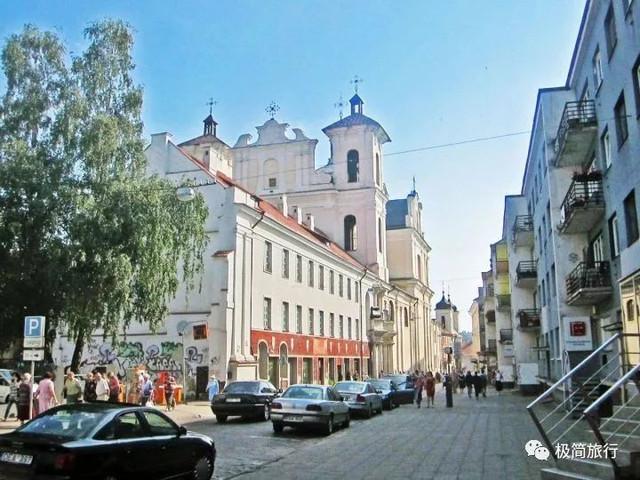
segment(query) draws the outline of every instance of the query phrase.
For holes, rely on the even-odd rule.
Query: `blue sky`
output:
[[[144,120],[146,133],[169,130],[180,141],[200,134],[209,96],[219,101],[214,110],[220,138],[232,145],[241,133],[251,133],[268,118],[264,109],[274,99],[281,108],[276,118],[303,129],[308,136],[318,138],[317,163],[325,163],[329,150],[321,128],[338,119],[334,105],[341,94],[347,100],[353,92],[349,80],[356,74],[365,79],[359,91],[365,102],[365,113],[379,121],[394,140],[384,148],[387,153],[530,129],[537,88],[564,84],[585,0],[387,1],[114,1],[28,1],[0,2],[0,38],[20,30],[25,23],[59,31],[73,51],[83,49],[82,29],[91,21],[106,17],[125,18],[136,30],[137,79],[145,88]],[[416,175],[417,189],[423,201],[425,234],[432,248],[430,276],[438,301],[443,282],[450,288],[452,299],[463,313],[462,325],[470,329],[467,311],[480,283],[480,271],[488,269],[490,244],[500,237],[504,194],[519,193],[528,142],[528,135],[386,157],[385,181],[392,197],[404,196],[411,190],[411,176]]]

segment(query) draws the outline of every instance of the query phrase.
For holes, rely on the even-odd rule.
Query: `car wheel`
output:
[[[263,411],[261,416],[260,418],[264,421],[268,421],[270,418],[270,410],[269,405],[264,405]]]
[[[225,423],[227,420],[227,416],[225,415],[216,415],[216,419],[218,423]]]
[[[367,418],[371,418],[373,415],[373,410],[371,405],[369,403],[368,408],[365,414],[366,419]]]
[[[278,422],[273,422],[273,431],[276,433],[282,433],[284,428],[284,426],[282,423]]]
[[[331,435],[333,433],[334,429],[334,420],[333,415],[330,415],[327,423],[325,427],[324,433],[327,435]]]
[[[343,423],[343,427],[345,428],[349,428],[350,426],[350,415],[351,414],[347,413],[345,421]]]
[[[191,477],[194,480],[208,480],[211,478],[213,471],[213,465],[211,459],[206,456],[202,456],[194,465]]]

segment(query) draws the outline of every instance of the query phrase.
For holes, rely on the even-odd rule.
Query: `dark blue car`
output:
[[[396,398],[397,396],[398,389],[396,385],[392,380],[383,378],[384,379],[371,379],[367,381],[374,387],[376,391],[382,398],[383,408],[389,410],[399,405],[398,399]]]

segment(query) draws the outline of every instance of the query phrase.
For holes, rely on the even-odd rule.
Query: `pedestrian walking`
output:
[[[29,414],[29,407],[33,400],[33,389],[31,381],[31,376],[29,373],[25,373],[22,378],[22,382],[18,385],[17,398],[17,417],[22,424],[30,419]]]
[[[95,391],[96,395],[96,399],[99,401],[109,401],[109,385],[108,381],[104,378],[100,372],[96,372],[94,376],[96,383],[96,387]]]
[[[473,379],[473,384],[475,395],[477,401],[482,390],[482,378],[479,376],[477,370],[474,374]]]
[[[73,371],[69,370],[66,376],[64,381],[63,392],[63,396],[66,400],[66,404],[78,403],[81,399],[82,389],[81,385],[79,381],[75,376]]]
[[[458,374],[458,377],[459,393],[464,393],[466,386],[465,380],[465,376],[461,370]]]
[[[465,385],[467,389],[468,398],[472,398],[473,381],[473,377],[471,373],[471,371],[467,371],[466,375],[465,376]]]
[[[220,386],[215,374],[214,374],[212,375],[211,375],[210,379],[207,385],[207,390],[209,401],[212,401],[215,396],[220,392]]]
[[[11,407],[15,405],[17,411],[17,405],[18,389],[21,382],[21,375],[17,372],[13,372],[11,377],[10,390],[6,407],[4,415],[4,421],[7,421],[10,411]]]
[[[417,404],[417,408],[421,408],[421,404],[423,395],[423,391],[425,384],[425,378],[421,375],[419,375],[415,383],[414,384],[414,395],[415,403]]]
[[[118,377],[111,371],[107,373],[107,380],[109,388],[109,402],[115,403],[119,402],[120,388],[120,383]]]
[[[96,391],[96,380],[91,372],[86,375],[85,380],[85,384],[83,394],[84,401],[88,402],[92,402],[97,400]]]
[[[55,391],[53,379],[56,378],[52,372],[46,372],[42,380],[39,382],[37,391],[35,397],[38,401],[38,413],[42,413],[58,404],[58,400]]]
[[[431,371],[429,371],[426,376],[425,383],[425,388],[427,396],[427,408],[435,407],[434,401],[435,391],[435,379]]]
[[[167,411],[174,410],[175,408],[175,402],[174,393],[175,381],[174,377],[169,375],[166,380],[164,385],[164,389],[166,408]]]
[[[486,393],[488,381],[487,375],[485,374],[484,367],[481,371],[481,376],[480,374],[482,390],[481,388],[482,396],[486,398]]]
[[[498,370],[495,375],[495,388],[499,395],[503,388],[503,374]]]
[[[140,405],[145,406],[151,403],[151,398],[153,390],[153,384],[148,373],[144,373],[143,376],[144,381],[141,392]]]

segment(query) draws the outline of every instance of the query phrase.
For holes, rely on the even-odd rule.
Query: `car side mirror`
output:
[[[186,427],[182,426],[179,426],[178,433],[178,437],[182,436],[187,434],[187,430]]]
[[[378,389],[376,389],[376,393],[380,394],[381,392],[382,394],[382,390]]]

